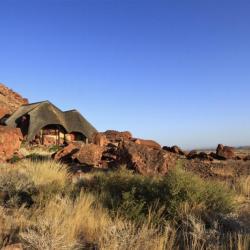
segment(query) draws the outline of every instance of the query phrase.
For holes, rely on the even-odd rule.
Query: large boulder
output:
[[[102,147],[107,145],[109,142],[105,134],[103,133],[102,133],[97,132],[93,134],[91,139],[92,143],[96,144],[97,145]]]
[[[67,163],[77,162],[84,165],[93,166],[99,166],[99,165],[101,161],[104,148],[94,144],[73,143],[70,143],[70,144],[57,152],[53,155],[53,159]]]
[[[79,150],[80,151],[78,151],[72,155],[72,159],[76,160],[81,164],[91,166],[99,166],[102,158],[102,156],[104,149],[103,147],[93,144],[82,144]]]
[[[23,138],[22,134],[19,128],[12,128],[4,126],[0,126],[0,162],[3,162],[12,158],[14,154],[18,151],[21,145]]]
[[[235,156],[234,148],[222,145],[223,144],[219,144],[216,151],[216,155],[220,158],[224,160],[231,159],[233,159]]]
[[[158,143],[152,140],[137,139],[133,139],[132,141],[137,144],[146,146],[154,149],[159,149],[157,150],[161,149],[161,145]]]
[[[187,159],[193,159],[198,155],[198,151],[194,150],[191,150],[187,155]]]
[[[187,156],[187,160],[188,159],[190,160],[195,159],[203,161],[213,161],[214,159],[210,154],[203,152],[198,152],[200,153],[196,152],[195,154],[195,151],[191,151]]]
[[[250,155],[248,155],[244,157],[243,160],[246,161],[250,161]]]
[[[184,156],[185,155],[186,155],[184,151],[179,147],[175,145],[175,146],[170,147],[166,146],[163,147],[163,150],[167,151],[180,155]]]
[[[52,157],[56,160],[64,162],[68,162],[72,161],[72,157],[75,153],[79,151],[79,145],[71,143],[65,147],[54,154]]]
[[[109,142],[118,142],[130,140],[132,139],[132,134],[129,132],[128,131],[122,132],[117,131],[113,130],[108,130],[105,132],[101,134],[104,134]]]
[[[161,150],[156,150],[144,145],[137,144],[133,142],[124,142],[120,144],[118,151],[118,156],[119,160],[118,160],[120,164],[126,164],[127,168],[132,169],[139,173],[143,175],[166,175],[170,169],[176,165],[177,157],[173,154],[160,149]]]

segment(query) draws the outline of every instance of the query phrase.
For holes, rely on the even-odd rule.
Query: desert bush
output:
[[[159,178],[145,177],[133,174],[131,172],[123,170],[116,172],[101,174],[96,174],[91,180],[89,178],[78,183],[78,187],[82,188],[98,195],[104,206],[112,210],[114,214],[119,213],[129,219],[143,221],[148,215],[150,209],[158,210],[165,219],[172,220],[178,218],[179,209],[183,203],[195,204],[199,204],[203,212],[216,214],[217,213],[227,213],[233,210],[233,195],[231,191],[219,183],[209,181],[205,182],[199,177],[185,171],[179,168],[175,168],[165,177]]]
[[[49,151],[50,153],[54,153],[62,149],[64,147],[57,145],[53,145],[49,147]]]
[[[6,167],[1,169],[0,182],[0,204],[4,204],[6,206],[19,207],[25,203],[30,206],[33,202],[38,203],[35,205],[41,206],[57,195],[71,195],[71,186],[66,166],[54,161],[49,161],[35,162],[28,160],[24,160],[17,164],[15,168]]]
[[[14,155],[8,162],[12,164],[14,164],[20,161],[21,159],[18,155]]]
[[[20,163],[19,166],[21,172],[26,174],[28,178],[32,181],[39,191],[37,195],[34,198],[36,203],[41,206],[45,205],[49,200],[58,195],[70,195],[71,191],[71,185],[68,171],[66,166],[58,162],[52,160],[46,161],[42,161],[34,162],[30,160],[27,160]]]
[[[27,211],[24,207],[18,209],[12,210],[10,214],[10,210],[0,206],[0,249],[1,249],[9,244],[13,244],[11,243],[16,242],[19,240],[19,232],[23,229],[29,226],[29,223]]]
[[[164,249],[165,240],[165,235],[159,233],[158,229],[150,226],[150,223],[145,223],[142,227],[138,227],[133,223],[129,221],[124,221],[117,217],[113,219],[109,216],[106,210],[101,207],[92,195],[82,193],[74,202],[68,198],[58,197],[47,204],[44,209],[37,210],[35,215],[33,225],[26,229],[20,234],[25,248],[38,250],[45,249],[106,249],[114,249],[118,250],[135,249]]]
[[[250,197],[250,176],[242,176],[234,180],[233,187],[236,191],[239,194],[243,196],[247,199],[249,199]]]
[[[26,159],[29,159],[31,161],[36,162],[50,160],[50,157],[46,155],[43,155],[35,153],[32,153],[28,155],[27,154]]]
[[[43,185],[50,184],[56,182],[62,187],[65,186],[65,185],[68,180],[69,174],[66,166],[58,162],[52,160],[46,161],[44,161],[34,162],[30,160],[25,160],[27,161],[22,161],[19,165],[20,171],[25,172],[28,177],[31,180],[38,186]]]
[[[37,194],[37,190],[34,184],[35,183],[31,181],[27,175],[14,170],[2,169],[0,176],[0,205],[8,207],[20,207],[24,205],[26,206],[30,206],[34,203],[32,197],[36,192]]]

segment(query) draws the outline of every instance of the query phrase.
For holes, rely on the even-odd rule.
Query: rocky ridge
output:
[[[28,104],[28,100],[24,98],[19,94],[10,89],[4,85],[5,84],[0,83],[0,119],[6,115],[9,115],[16,111],[21,105]]]

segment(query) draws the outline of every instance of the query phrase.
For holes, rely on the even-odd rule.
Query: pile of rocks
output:
[[[236,156],[233,148],[219,144],[215,153],[200,152],[193,150],[188,153],[182,150],[180,147],[176,146],[169,147],[165,146],[162,148],[156,141],[134,138],[130,132],[120,132],[112,130],[101,133],[96,133],[93,137],[92,142],[95,144],[74,144],[72,143],[54,155],[54,159],[66,162],[71,162],[91,166],[93,166],[104,169],[112,168],[116,168],[122,165],[139,173],[145,175],[166,175],[170,168],[174,167],[178,159],[197,160],[203,161],[224,160],[234,159],[235,160],[240,159]]]
[[[125,165],[129,169],[133,170],[138,173],[145,175],[163,175],[167,174],[168,170],[176,165],[177,157],[174,153],[163,150],[159,144],[151,140],[145,140],[132,138],[132,134],[128,132],[121,132],[108,130],[107,132],[96,134],[93,140],[96,144],[69,144],[68,146],[54,154],[54,159],[66,162],[72,162],[89,166],[93,166],[101,168],[117,168],[118,166]]]
[[[233,147],[225,146],[221,144],[219,144],[216,150],[216,152],[209,152],[211,153],[203,152],[198,152],[197,150],[193,150],[188,153],[182,150],[180,147],[176,146],[168,147],[169,146],[164,146],[163,149],[169,152],[171,152],[177,155],[181,158],[185,158],[189,160],[197,159],[198,160],[204,161],[223,160],[231,160],[229,159],[236,160],[242,160],[241,157],[237,156],[236,157],[235,150]],[[245,157],[244,160],[247,160],[248,158],[249,157]]]

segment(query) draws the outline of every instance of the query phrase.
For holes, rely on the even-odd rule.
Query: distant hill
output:
[[[10,89],[4,85],[5,84],[0,83],[0,119],[6,115],[9,114],[11,114],[18,109],[21,105],[28,104],[28,100],[25,98],[24,98],[19,94]]]
[[[242,150],[250,150],[250,146],[239,146],[241,147],[237,147],[237,149]]]

